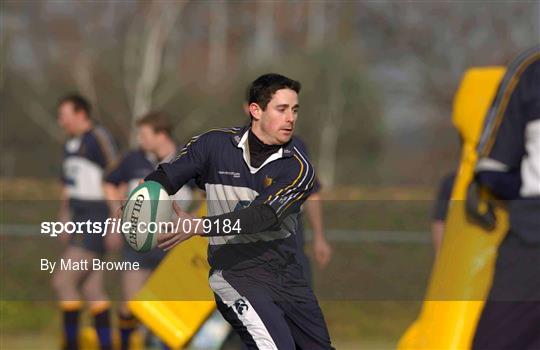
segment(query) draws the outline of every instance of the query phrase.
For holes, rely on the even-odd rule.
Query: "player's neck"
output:
[[[278,151],[281,146],[279,145],[265,145],[262,140],[260,140],[251,130],[248,135],[248,140],[250,157],[249,158],[250,165],[256,168],[260,167],[272,154]]]
[[[268,146],[280,145],[274,141],[271,137],[262,131],[258,124],[252,124],[251,129],[251,130],[255,137],[265,145]]]
[[[171,140],[169,139],[162,143],[161,143],[156,151],[156,155],[160,161],[166,158],[176,151],[176,144]]]
[[[76,137],[83,135],[89,131],[94,127],[94,123],[92,121],[88,120],[87,120],[83,122],[82,122],[80,126],[75,134]]]
[[[262,150],[271,149],[275,150],[279,149],[282,145],[270,145],[265,143],[251,130],[248,135],[248,141],[250,149],[250,151],[255,150]]]

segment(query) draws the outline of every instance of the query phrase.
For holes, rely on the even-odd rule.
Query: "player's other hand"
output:
[[[106,226],[107,231],[105,238],[105,247],[108,252],[116,252],[120,251],[123,245],[122,231],[120,227],[123,214],[123,210],[125,206],[126,202],[114,201],[111,206],[110,219],[114,220],[120,224],[116,225],[110,224]]]
[[[182,210],[174,200],[173,203],[173,208],[177,216],[177,220],[180,224],[176,226],[177,222],[173,222],[172,228],[178,226],[178,230],[176,232],[164,233],[160,233],[158,237],[158,247],[166,251],[172,248],[178,244],[198,234],[195,230],[196,225],[197,224],[193,223],[189,225],[184,223],[184,221],[192,220],[196,218]],[[184,231],[184,228],[190,228],[190,231]]]
[[[331,260],[332,252],[332,248],[324,238],[316,238],[313,242],[313,250],[315,259],[319,268],[325,268]]]

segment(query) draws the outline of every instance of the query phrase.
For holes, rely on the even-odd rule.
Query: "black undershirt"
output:
[[[248,143],[250,155],[250,165],[255,168],[260,167],[269,156],[277,152],[283,145],[267,145],[262,142],[250,129],[248,133]]]

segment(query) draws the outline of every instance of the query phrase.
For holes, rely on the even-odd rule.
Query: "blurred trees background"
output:
[[[246,124],[247,120],[241,109],[247,84],[259,74],[272,71],[288,75],[303,82],[298,130],[308,144],[322,182],[328,186],[367,184],[430,184],[457,163],[458,142],[450,120],[452,98],[464,69],[474,65],[505,64],[521,50],[540,42],[539,2],[396,2],[248,1],[236,2],[212,1],[140,1],[63,2],[53,1],[5,1],[1,2],[0,110],[2,122],[2,152],[1,175],[5,177],[26,176],[49,177],[59,174],[63,136],[56,124],[55,104],[60,95],[77,90],[93,102],[96,119],[112,131],[124,151],[133,143],[133,127],[135,119],[150,110],[163,109],[173,115],[177,124],[175,135],[180,143],[207,128]]]

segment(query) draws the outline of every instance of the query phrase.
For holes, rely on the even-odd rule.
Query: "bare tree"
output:
[[[325,12],[326,4],[324,1],[311,1],[308,6],[307,31],[307,47],[312,48],[319,47],[323,44],[325,37],[326,29],[326,10]]]
[[[78,52],[77,57],[74,61],[73,68],[73,77],[77,86],[78,91],[88,98],[92,105],[97,105],[97,95],[95,86],[93,78],[94,76],[94,71],[93,60],[92,55],[89,49],[83,48]]]
[[[162,58],[165,48],[168,36],[183,7],[186,2],[164,2],[154,1],[151,4],[144,26],[142,40],[134,40],[131,36],[129,44],[140,43],[140,54],[142,58],[139,71],[135,83],[131,112],[131,133],[130,144],[135,144],[136,137],[135,130],[137,118],[139,118],[150,110],[152,106],[152,95],[157,85],[162,62]],[[131,53],[135,50],[127,51]],[[128,59],[133,59],[130,55]]]
[[[209,42],[208,63],[207,78],[209,85],[214,86],[221,80],[222,76],[225,71],[227,48],[227,34],[228,20],[227,7],[225,1],[221,0],[210,2],[210,13]]]
[[[63,135],[61,131],[57,125],[55,119],[51,118],[50,112],[41,104],[34,99],[27,99],[25,98],[23,102],[21,98],[20,105],[28,117],[54,140],[60,144],[64,139]]]
[[[25,93],[11,93],[12,98],[4,102],[16,107],[47,135],[56,142],[61,143],[63,139],[62,133],[56,122],[55,118],[51,116],[44,100],[48,93],[47,82],[40,73],[47,68],[48,58],[40,54],[42,47],[38,46],[43,37],[44,27],[45,23],[40,19],[33,22],[34,26],[30,27],[24,25],[24,21],[14,14],[17,13],[8,11],[2,14],[4,20],[2,23],[2,46],[8,44],[13,45],[17,41],[13,38],[17,38],[19,45],[23,45],[27,50],[22,53],[15,50],[20,56],[6,56],[10,50],[2,50],[3,55],[2,59],[8,63],[11,69],[21,76],[16,79],[18,86]],[[38,6],[31,8],[31,13],[34,14],[38,13],[42,5],[38,3]],[[28,55],[28,60],[19,60],[23,54]],[[7,66],[2,66],[2,80],[5,73]],[[23,74],[25,69],[30,73],[26,76]]]
[[[276,53],[276,46],[274,22],[275,1],[265,1],[261,0],[257,2],[256,15],[256,23],[253,46],[253,58],[252,62],[256,65],[259,65],[271,59]]]
[[[341,80],[343,77],[338,67],[334,73],[329,76],[328,92],[329,92],[327,105],[320,117],[320,125],[321,129],[319,147],[319,154],[318,171],[321,182],[326,186],[330,188],[334,187],[335,183],[336,166],[338,158],[337,151],[338,140],[343,120],[344,106],[343,92],[341,86]]]

